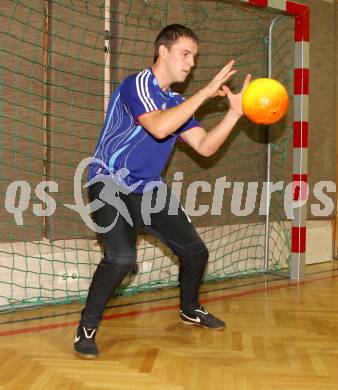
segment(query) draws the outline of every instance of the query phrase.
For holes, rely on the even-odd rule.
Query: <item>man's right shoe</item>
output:
[[[97,328],[90,328],[79,326],[75,334],[74,339],[74,351],[79,357],[87,359],[93,359],[97,358],[98,354],[98,350],[95,341],[96,332]]]

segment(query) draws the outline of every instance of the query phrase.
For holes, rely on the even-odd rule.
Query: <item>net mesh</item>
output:
[[[101,0],[79,1],[63,0],[15,0],[3,2],[0,11],[0,132],[2,141],[0,147],[0,173],[2,205],[0,219],[1,238],[0,247],[0,310],[11,310],[24,306],[84,300],[94,271],[101,257],[101,250],[92,231],[85,225],[78,214],[64,205],[74,203],[74,172],[81,159],[92,155],[104,119],[104,85],[108,82],[115,88],[126,76],[152,65],[153,43],[158,32],[168,23],[182,23],[192,28],[200,38],[199,57],[192,77],[184,84],[173,88],[189,97],[205,85],[229,59],[235,59],[238,71],[230,83],[231,89],[239,90],[246,74],[250,72],[254,78],[267,76],[268,29],[277,13],[263,9],[250,7],[238,1],[195,1],[161,0],[112,0],[110,6],[111,28],[105,32],[105,3]],[[272,76],[285,84],[290,96],[290,109],[287,117],[269,129],[255,125],[243,118],[222,148],[211,158],[202,158],[182,143],[178,143],[165,172],[166,181],[177,191],[181,191],[180,199],[210,251],[209,264],[203,280],[210,281],[287,267],[290,256],[290,235],[283,209],[283,190],[274,192],[271,199],[269,233],[269,264],[264,261],[265,235],[265,216],[260,214],[262,189],[267,167],[266,159],[267,139],[271,142],[271,181],[287,180],[291,177],[293,54],[293,18],[279,17],[273,30],[272,51]],[[137,242],[138,273],[127,276],[118,293],[132,294],[139,291],[178,284],[178,259],[156,238],[142,233]],[[224,99],[215,99],[201,107],[196,116],[208,130],[221,119],[228,106]],[[206,192],[198,190],[195,204],[189,204],[191,184],[197,181],[210,183]],[[225,178],[231,184],[220,197],[214,197],[215,189]],[[252,204],[244,203],[247,191],[254,191],[257,182],[257,200]],[[110,60],[110,81],[106,80],[105,72],[108,56]],[[42,190],[44,181],[54,182],[45,195]],[[182,180],[177,179],[176,172],[181,172]],[[55,208],[48,195],[55,200]],[[43,216],[46,207],[50,212]]]

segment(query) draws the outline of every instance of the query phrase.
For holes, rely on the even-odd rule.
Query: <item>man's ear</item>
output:
[[[168,50],[165,46],[165,44],[164,46],[163,44],[159,46],[159,56],[163,58],[166,58],[168,54]]]

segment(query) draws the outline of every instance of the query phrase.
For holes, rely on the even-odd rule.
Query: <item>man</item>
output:
[[[85,307],[82,312],[80,324],[75,335],[74,349],[77,354],[85,358],[96,358],[98,353],[94,338],[105,307],[113,292],[120,284],[129,271],[135,267],[137,233],[146,226],[166,243],[179,258],[180,306],[180,316],[183,323],[218,330],[226,328],[224,322],[209,313],[198,301],[198,288],[208,260],[208,251],[183,209],[177,202],[176,212],[169,211],[172,195],[161,176],[176,140],[178,136],[203,156],[209,156],[216,152],[226,139],[243,113],[241,102],[243,90],[249,85],[250,75],[246,77],[242,91],[234,95],[224,83],[236,72],[233,68],[234,61],[230,61],[205,87],[186,100],[169,88],[172,83],[184,82],[194,66],[198,50],[198,38],[191,29],[174,23],[164,28],[156,38],[154,63],[151,67],[126,79],[112,94],[104,124],[89,171],[89,197],[91,201],[102,199],[103,189],[109,188],[108,182],[118,185],[121,191],[111,191],[111,196],[102,207],[93,211],[94,222],[101,227],[111,227],[108,231],[99,234],[104,248],[104,256],[94,273]],[[207,133],[193,116],[197,109],[208,100],[217,96],[227,96],[230,104],[227,115]],[[145,218],[143,204],[153,204],[161,194],[163,203],[159,210]],[[122,201],[131,217],[131,221],[120,213],[115,206],[114,197]],[[151,202],[143,202],[148,196]]]

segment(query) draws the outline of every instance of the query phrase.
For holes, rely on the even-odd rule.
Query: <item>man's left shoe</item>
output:
[[[204,328],[216,330],[224,330],[226,326],[224,322],[211,314],[201,305],[197,309],[188,312],[184,312],[180,309],[180,315],[181,319],[184,324],[200,326]]]

